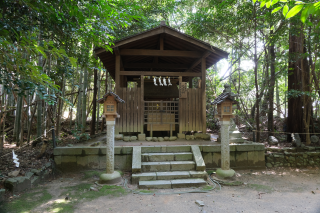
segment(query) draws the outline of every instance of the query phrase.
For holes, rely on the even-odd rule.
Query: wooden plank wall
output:
[[[202,131],[202,114],[201,109],[202,111],[202,106],[201,89],[197,88],[189,88],[188,91],[187,98],[180,98],[179,101],[179,108],[180,130],[179,132],[192,131]]]
[[[141,121],[142,123],[141,117],[143,114],[143,110],[141,110],[141,88],[119,88],[119,94],[118,92],[119,97],[123,99],[126,102],[122,104],[118,104],[119,108],[118,109],[118,113],[120,114],[120,118],[116,118],[116,133],[135,132],[142,132],[141,127],[142,129]]]

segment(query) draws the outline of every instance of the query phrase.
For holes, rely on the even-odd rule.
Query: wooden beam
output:
[[[182,126],[184,125],[183,122],[182,108],[183,108],[182,104],[182,100],[183,99],[179,98],[179,133],[182,134]],[[182,82],[182,78],[183,77],[179,76],[179,91],[180,89],[180,87]],[[179,92],[180,95],[180,91]]]
[[[202,59],[207,57],[211,54],[210,53],[209,51],[205,51],[207,52],[203,53],[203,55],[197,60],[193,63],[192,64],[186,71],[188,72],[192,70],[194,68],[200,63],[201,63]]]
[[[192,88],[192,82],[193,78],[191,77],[189,77],[189,88]]]
[[[142,56],[157,56],[176,57],[183,57],[194,58],[198,58],[201,53],[197,51],[188,51],[170,50],[159,50],[141,49],[123,49],[121,50],[120,51],[120,55]]]
[[[141,109],[140,113],[141,112],[140,116],[141,122],[140,121],[141,129],[140,133],[143,134],[144,132],[144,77],[142,74],[140,77],[141,83],[140,87],[141,87],[141,107],[140,111]]]
[[[142,76],[140,75],[149,76],[177,76],[194,77],[201,77],[202,75],[201,73],[189,72],[173,72],[155,71],[120,71],[120,75],[135,76]]]
[[[151,68],[168,69],[188,69],[189,67],[188,65],[182,64],[175,64],[163,63],[157,64],[156,61],[158,60],[155,60],[155,63],[128,63],[124,64],[124,68]]]
[[[120,53],[120,52],[118,47],[115,47],[114,50],[114,52],[116,56],[121,54]]]
[[[187,35],[171,29],[167,28],[165,28],[165,33],[171,35],[175,37],[183,40],[198,46],[210,51],[224,58],[228,58],[228,53],[218,48],[214,47],[210,45],[210,46],[204,42]]]
[[[160,37],[160,42],[159,40],[160,46],[160,50],[164,50],[164,43],[163,34],[161,34]]]
[[[119,91],[120,85],[120,55],[118,55],[116,56],[115,65],[115,81],[116,95]]]
[[[206,133],[206,59],[204,58],[202,58],[201,63],[201,75],[202,73],[201,82],[201,90],[202,96],[201,94],[202,100],[202,110],[201,108],[202,114],[202,133]]]

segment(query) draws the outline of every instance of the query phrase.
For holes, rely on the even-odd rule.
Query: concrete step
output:
[[[193,159],[193,154],[190,152],[177,152],[175,153],[144,153],[141,155],[143,163],[144,162],[153,162],[170,161],[192,161]]]
[[[150,172],[144,173],[132,174],[132,184],[136,184],[140,181],[159,180],[166,180],[183,179],[196,178],[200,178],[205,180],[207,177],[207,173],[204,171],[171,171],[167,172]]]
[[[183,145],[181,146],[142,146],[141,149],[142,153],[168,153],[185,152],[190,152],[191,150],[190,144],[189,146],[185,146]]]
[[[141,171],[144,172],[157,172],[176,171],[186,171],[195,170],[196,166],[195,162],[193,161],[164,161],[160,162],[142,162],[141,165]]]
[[[139,181],[139,188],[142,189],[147,188],[147,189],[151,188],[156,189],[166,189],[175,188],[194,187],[204,186],[207,184],[205,180],[201,179],[177,179],[175,180],[159,180],[143,181]]]

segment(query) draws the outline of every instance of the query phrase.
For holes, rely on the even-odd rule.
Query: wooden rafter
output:
[[[175,57],[179,57],[198,58],[201,54],[201,52],[195,51],[188,51],[170,50],[159,50],[141,49],[123,49],[121,50],[120,51],[120,55],[140,56],[160,56]]]
[[[174,72],[156,71],[120,71],[120,75],[133,76],[142,76],[140,75],[149,76],[176,76],[193,77],[201,77],[202,75],[201,73],[189,72]]]
[[[179,64],[161,63],[130,63],[126,63],[125,65],[124,63],[124,68],[151,68],[168,69],[188,69],[189,67],[188,65],[184,64]]]
[[[211,54],[210,53],[209,51],[206,51],[200,58],[193,63],[192,64],[186,71],[187,72],[191,71],[191,70],[201,63],[202,59],[207,57]]]

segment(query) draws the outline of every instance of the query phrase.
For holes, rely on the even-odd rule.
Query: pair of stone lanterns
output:
[[[230,84],[226,84],[224,85],[225,89],[222,94],[217,97],[217,98],[210,104],[215,105],[216,103],[218,114],[214,117],[219,118],[221,126],[221,130],[220,128],[221,134],[221,168],[217,169],[216,174],[220,177],[224,178],[228,177],[232,177],[235,173],[234,169],[230,169],[230,158],[229,135],[230,119],[234,118],[234,115],[232,113],[232,107],[233,105],[238,103],[238,102],[234,100],[235,94],[231,92]]]
[[[114,170],[114,135],[115,119],[121,116],[117,113],[117,104],[120,103],[124,103],[125,101],[123,100],[113,92],[109,91],[109,92],[105,94],[102,98],[98,100],[98,103],[103,104],[104,104],[104,115],[106,119],[107,131],[107,135],[106,156],[106,173],[102,174],[100,177],[100,183],[114,183],[118,182],[121,178],[121,177],[120,173]]]

